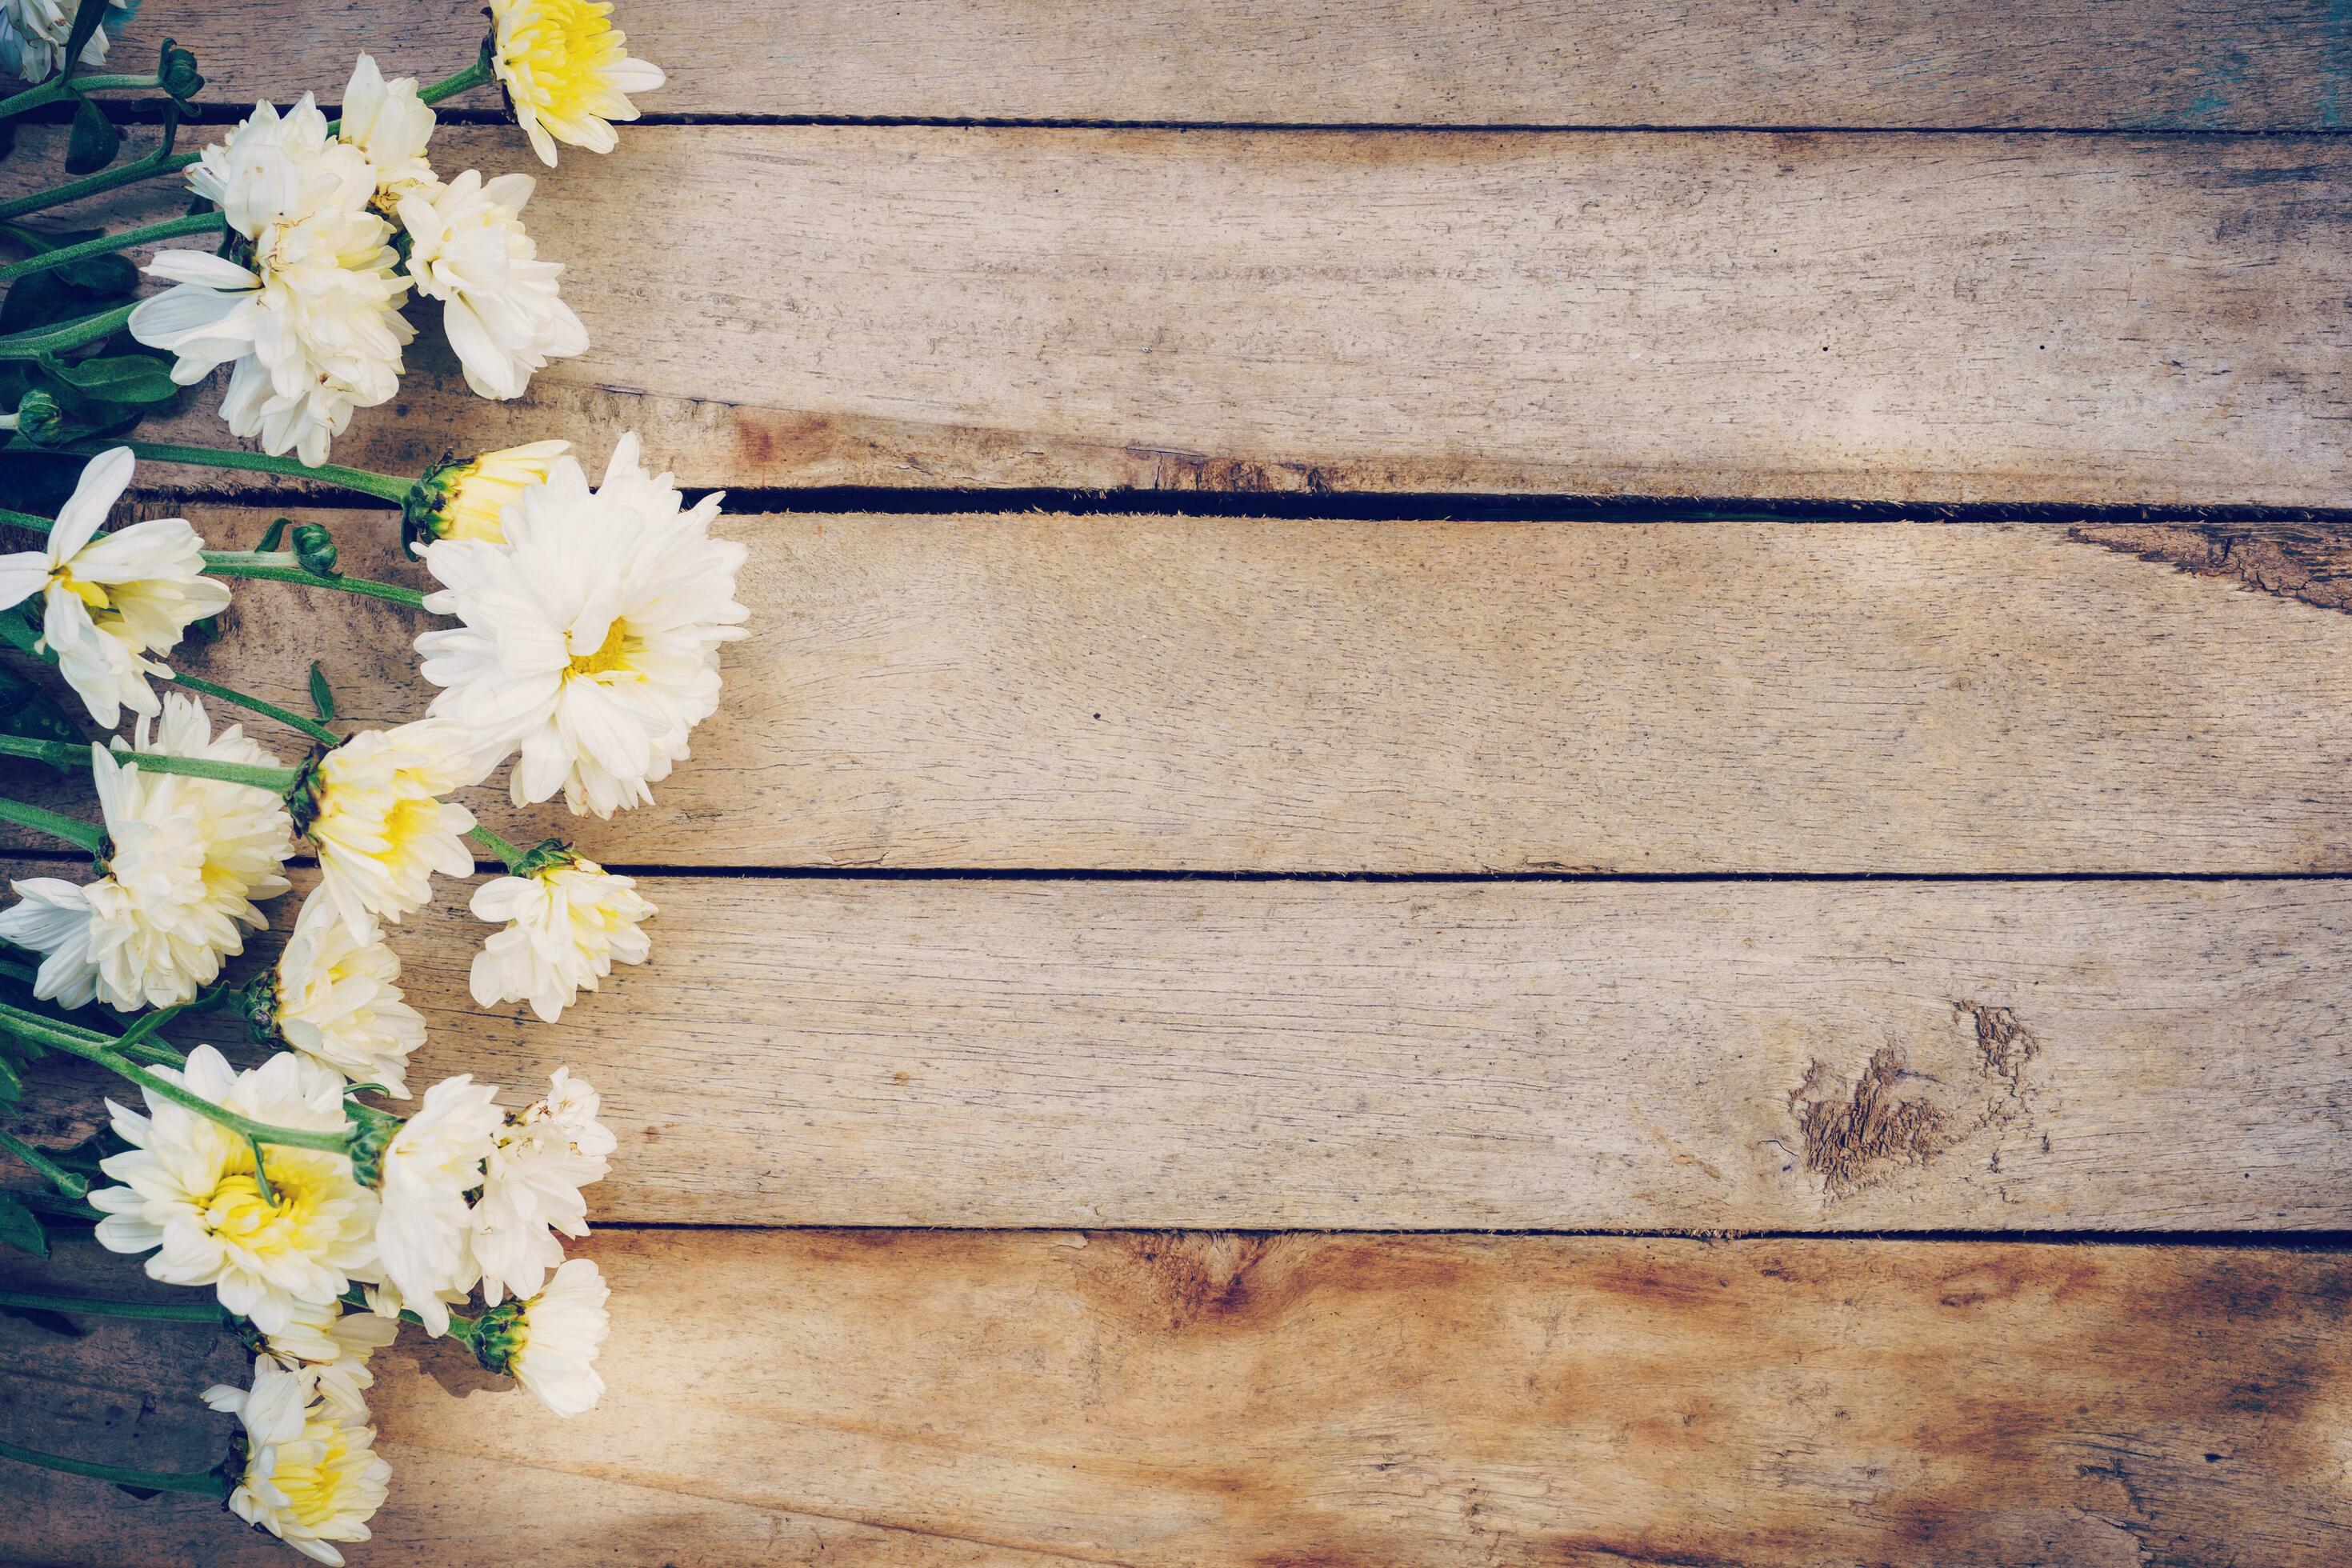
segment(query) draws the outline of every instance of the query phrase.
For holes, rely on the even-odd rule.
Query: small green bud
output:
[[[162,44],[157,74],[162,89],[172,99],[183,104],[194,98],[205,85],[205,79],[197,72],[195,54],[167,38]]]
[[[74,438],[62,405],[50,394],[36,389],[26,391],[20,400],[17,410],[16,434],[36,446],[63,445]]]
[[[291,535],[295,554],[303,569],[320,576],[337,576],[339,555],[331,532],[325,525],[313,521],[296,525]]]

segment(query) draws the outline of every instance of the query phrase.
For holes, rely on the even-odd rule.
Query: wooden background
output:
[[[1415,1565],[2338,1564],[2352,1560],[2352,522],[2350,13],[2333,2],[1526,0],[635,2],[621,20],[673,81],[610,159],[566,155],[530,212],[597,345],[509,405],[477,402],[421,347],[398,403],[359,416],[338,458],[394,471],[509,440],[639,432],[687,485],[730,488],[754,635],[730,653],[727,706],[654,807],[581,832],[585,848],[649,879],[656,955],[551,1027],[470,1008],[462,887],[398,939],[434,1030],[421,1075],[471,1070],[520,1089],[567,1060],[601,1086],[622,1145],[589,1247],[616,1285],[604,1407],[568,1424],[421,1343],[381,1357],[377,1407],[396,1490],[359,1563]],[[77,1342],[0,1321],[0,1431],[116,1462],[207,1464],[225,1430],[194,1396],[240,1358],[199,1332],[100,1325]],[[340,89],[357,49],[430,79],[471,57],[468,0],[147,0],[131,37],[192,41],[223,100]],[[198,1503],[13,1469],[0,1491],[0,1561],[19,1565],[287,1562]],[[404,616],[247,584],[211,672],[291,702],[315,654],[365,721],[419,710]],[[397,574],[384,518],[226,476],[145,470],[223,548],[289,507],[334,520],[352,562]],[[537,170],[486,112],[440,133],[437,162]],[[37,1279],[121,1290],[133,1269],[73,1247]],[[122,222],[177,210],[163,188],[105,207]],[[61,1090],[34,1130],[68,1137],[84,1112]],[[217,439],[209,394],[176,425]]]

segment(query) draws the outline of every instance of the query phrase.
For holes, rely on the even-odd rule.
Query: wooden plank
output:
[[[412,472],[444,452],[564,434],[598,448],[635,426],[696,485],[1015,485],[2338,506],[2351,444],[2345,396],[2352,145],[2340,139],[1344,133],[698,126],[640,129],[612,159],[566,161],[530,212],[597,346],[541,374],[530,401],[491,405],[467,395],[432,350],[394,404],[359,416],[336,455],[362,466]],[[511,131],[450,131],[446,160],[514,168],[527,156]],[[117,216],[169,216],[182,198],[150,187]],[[211,395],[173,428],[215,437]]]
[[[593,1202],[599,1222],[1718,1230],[2337,1228],[2352,1226],[2342,1108],[2352,1097],[2352,1037],[2340,979],[2352,964],[2352,889],[2341,883],[1632,885],[909,881],[653,879],[655,958],[545,1027],[516,1010],[485,1017],[467,997],[466,969],[481,934],[457,886],[394,941],[430,1032],[412,1082],[469,1070],[523,1099],[565,1062],[597,1084],[623,1149]],[[49,1095],[20,1130],[68,1142],[90,1121],[100,1083]]]
[[[2342,1432],[2352,1385],[2352,1268],[2342,1255],[2241,1249],[1593,1238],[725,1232],[604,1236],[593,1245],[616,1288],[603,1408],[562,1423],[437,1349],[383,1354],[376,1401],[395,1489],[362,1564],[441,1563],[494,1534],[500,1562],[1265,1564],[1899,1564],[2342,1563],[2352,1545]],[[134,1334],[107,1326],[76,1346],[0,1323],[0,1422],[92,1457],[215,1456],[222,1423],[194,1407],[194,1367],[159,1382],[107,1363]],[[12,1470],[0,1501],[0,1562],[70,1568],[141,1561],[277,1563],[282,1550],[186,1499],[136,1502],[95,1482]]]
[[[2326,607],[2333,579],[2294,597],[2282,563],[2226,532],[2129,531],[2103,546],[2053,526],[1318,522],[1029,515],[984,517],[764,516],[723,525],[752,548],[740,586],[752,636],[728,651],[725,708],[650,806],[602,824],[552,808],[497,817],[512,837],[572,834],[605,860],[643,865],[1438,872],[2273,872],[2352,869],[2352,710],[2338,672],[2352,666],[2352,617]],[[275,584],[243,584],[229,635],[188,668],[303,709],[310,661],[320,657],[350,715],[373,724],[421,711],[408,614]],[[383,512],[338,518],[349,571],[415,577],[392,552]],[[268,514],[194,509],[216,544],[249,544]],[[2202,578],[2137,555],[2211,543]]]
[[[937,0],[913,6],[872,0],[782,7],[737,1],[687,8],[634,0],[617,8],[635,51],[668,68],[671,85],[640,102],[649,112],[1202,122],[1926,127],[2058,126],[2122,129],[2309,130],[2338,127],[2352,99],[2346,18],[2323,0],[2178,7],[2082,0],[1838,0],[1798,6],[1755,0],[1659,5],[1653,0],[1364,0],[1339,7],[1300,0],[1196,0],[1111,8],[1077,0]],[[285,0],[150,0],[131,37],[175,33],[199,50],[218,100],[339,93],[354,53],[371,48],[390,68],[432,78],[462,66],[481,26],[474,0],[414,0],[401,6],[299,5]]]

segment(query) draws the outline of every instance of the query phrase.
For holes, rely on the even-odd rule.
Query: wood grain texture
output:
[[[381,1356],[377,1406],[396,1488],[364,1565],[439,1564],[488,1535],[515,1563],[1198,1564],[1916,1565],[2336,1564],[2352,1548],[2345,1417],[2352,1399],[2351,1272],[2342,1256],[2274,1251],[1776,1241],[1734,1244],[1596,1238],[733,1232],[606,1235],[591,1244],[616,1287],[603,1408],[562,1423],[434,1346]],[[223,1424],[194,1405],[194,1385],[221,1368],[109,1364],[136,1337],[105,1326],[77,1345],[0,1322],[0,1425],[94,1458],[216,1456]],[[187,1499],[135,1502],[94,1482],[11,1470],[0,1501],[0,1562],[80,1568],[132,1561],[275,1564],[283,1550]]]
[[[732,518],[721,529],[752,547],[740,588],[752,635],[728,651],[725,710],[650,806],[602,823],[544,808],[515,817],[489,790],[474,797],[519,841],[561,831],[608,861],[640,865],[1444,872],[2280,872],[2352,868],[2352,616],[2078,539],[2056,526],[1314,522],[1149,518],[771,516]],[[408,646],[418,618],[339,595],[243,583],[227,636],[187,668],[303,709],[310,661],[320,658],[348,714],[368,724],[415,716],[425,700]],[[388,513],[337,516],[348,570],[424,580],[388,546]],[[193,509],[215,543],[249,544],[268,514]]]
[[[2304,130],[2338,127],[2352,101],[2352,33],[2341,10],[2320,0],[2172,6],[2107,0],[1837,0],[1795,6],[1769,0],[1178,0],[1149,6],[1099,5],[1078,0],[849,0],[823,5],[626,2],[616,16],[637,52],[666,66],[671,85],[639,100],[649,113],[1340,123],[1959,127],[2021,125],[2129,129]],[[260,0],[149,0],[130,37],[142,42],[171,31],[198,48],[218,100],[339,94],[355,53],[369,48],[392,70],[433,79],[465,63],[482,27],[475,0],[412,0],[396,6]],[[494,107],[488,91],[462,101]]]
[[[1048,485],[1229,489],[1470,491],[2085,503],[2341,505],[2348,445],[2345,379],[2352,142],[2332,139],[1350,133],[703,126],[638,128],[609,160],[568,159],[530,213],[597,346],[541,374],[529,400],[494,406],[469,396],[429,350],[394,403],[360,416],[335,450],[341,460],[405,473],[443,454],[562,434],[599,449],[634,426],[695,485]],[[446,164],[526,163],[517,132],[481,128],[444,132]],[[170,428],[208,439],[220,433],[210,391]],[[115,216],[168,216],[183,198],[150,188]]]
[[[486,1017],[467,997],[466,965],[486,929],[465,915],[463,886],[393,936],[431,1031],[411,1082],[469,1070],[523,1104],[564,1063],[598,1086],[623,1150],[593,1199],[599,1221],[772,1224],[1602,1229],[2282,1229],[2352,1226],[2352,1177],[2344,1162],[2352,1048],[2341,977],[2352,967],[2352,892],[2338,883],[1619,885],[876,881],[653,879],[655,955],[548,1027],[514,1010]],[[93,1074],[45,1095],[11,1124],[43,1142],[72,1142],[90,1125],[103,1082]]]

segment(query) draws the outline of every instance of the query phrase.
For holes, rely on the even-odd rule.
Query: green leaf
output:
[[[47,1309],[0,1307],[0,1316],[18,1319],[52,1332],[69,1338],[81,1338],[85,1331],[61,1314]]]
[[[152,405],[170,401],[181,390],[171,378],[172,361],[151,354],[136,353],[66,362],[48,355],[38,362],[42,372],[89,400],[115,405]]]
[[[109,253],[52,269],[54,273],[73,287],[87,290],[96,297],[108,299],[127,297],[137,291],[140,277],[137,267],[126,255]],[[0,224],[0,232],[37,256],[102,237],[104,230],[92,229],[50,234],[17,223]]]
[[[269,525],[256,549],[262,553],[278,551],[284,533],[292,522],[290,518],[281,516],[275,519]]]
[[[80,0],[68,39],[60,54],[58,70],[60,74],[70,73],[80,61],[84,48],[99,30],[106,16],[110,0]]]
[[[91,313],[89,295],[50,270],[26,275],[8,286],[5,300],[0,300],[0,334],[12,334],[81,318]]]
[[[0,1242],[42,1258],[47,1258],[49,1251],[45,1233],[33,1213],[16,1198],[5,1193],[0,1193]]]
[[[15,1103],[22,1100],[23,1082],[13,1063],[5,1056],[0,1056],[0,1103]]]
[[[121,134],[93,100],[80,98],[76,104],[64,165],[69,174],[83,175],[98,172],[112,163],[121,147]],[[86,10],[92,0],[85,0]]]
[[[318,717],[323,722],[331,722],[337,717],[334,697],[331,687],[319,664],[313,660],[310,673],[310,694]]]

